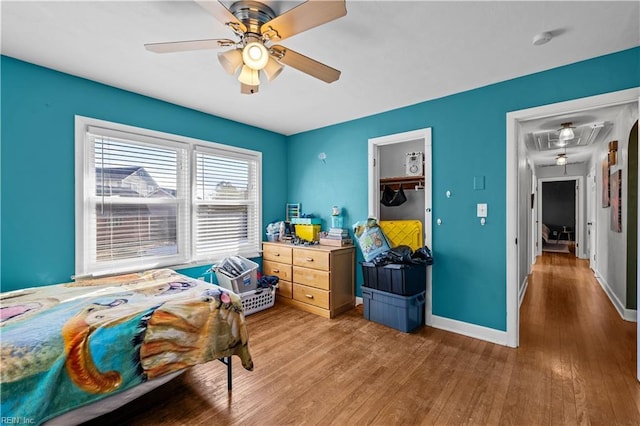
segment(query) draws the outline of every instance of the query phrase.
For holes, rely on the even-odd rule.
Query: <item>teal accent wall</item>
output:
[[[1,291],[69,281],[75,267],[74,147],[74,115],[80,115],[260,151],[263,155],[263,224],[282,218],[286,201],[286,170],[280,166],[287,159],[286,136],[196,111],[3,56],[0,60],[1,82],[0,178],[1,186]],[[204,267],[186,270],[198,277]]]
[[[67,281],[74,271],[74,115],[80,115],[257,150],[263,152],[263,224],[282,219],[286,202],[302,202],[303,212],[321,215],[326,226],[333,204],[343,207],[346,227],[367,217],[367,139],[427,127],[433,128],[433,218],[443,218],[442,226],[433,225],[433,314],[499,330],[506,330],[506,150],[506,112],[640,86],[640,47],[551,70],[288,137],[54,71],[3,56],[1,60],[1,124],[0,139],[1,225],[0,250],[2,291]],[[488,203],[487,225],[481,228],[475,215],[477,202]],[[485,190],[473,190],[473,176],[485,176]],[[203,276],[206,266],[183,270],[193,276]],[[362,273],[357,265],[356,293],[361,296]],[[317,158],[322,151],[328,156],[324,162]],[[451,199],[444,196],[447,189],[453,193]]]
[[[433,181],[433,315],[506,331],[506,113],[513,111],[640,86],[640,47],[546,71],[328,127],[295,135],[289,138],[289,169],[287,198],[289,202],[301,202],[303,211],[321,215],[326,223],[333,205],[339,205],[347,211],[346,226],[367,218],[368,193],[367,172],[368,139],[428,127],[432,127]],[[480,202],[488,203],[487,226],[480,226],[476,214],[476,205]],[[474,176],[485,176],[485,190],[474,190]],[[362,274],[358,264],[356,294],[361,295]],[[321,151],[327,154],[325,162],[319,161],[318,155]],[[435,224],[436,217],[443,220],[441,227]],[[445,196],[447,189],[452,192],[451,199]],[[358,249],[358,262],[363,259]]]

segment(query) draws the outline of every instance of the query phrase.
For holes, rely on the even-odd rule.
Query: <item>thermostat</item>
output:
[[[423,176],[423,152],[409,152],[411,153],[406,153],[405,172],[407,176]]]

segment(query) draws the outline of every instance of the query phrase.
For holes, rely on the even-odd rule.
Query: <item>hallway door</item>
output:
[[[589,257],[589,261],[590,269],[594,271],[597,269],[596,260],[596,228],[596,209],[597,191],[595,170],[592,169],[587,177],[587,231],[587,253]]]

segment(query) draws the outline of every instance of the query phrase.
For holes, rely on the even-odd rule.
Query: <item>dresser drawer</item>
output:
[[[324,290],[319,289],[298,284],[294,283],[293,286],[293,299],[295,300],[325,309],[329,309],[329,292]]]
[[[292,249],[293,248],[274,244],[263,244],[263,259],[270,260],[282,263],[292,263]]]
[[[326,252],[308,249],[295,248],[293,251],[293,264],[310,268],[322,270],[329,270],[329,261],[330,253]]]
[[[276,290],[276,295],[281,298],[291,299],[292,297],[292,283],[288,281],[279,280],[278,286]]]
[[[293,266],[293,281],[296,283],[302,284],[313,287],[326,290],[330,290],[330,273],[327,271],[323,271],[297,266]]]
[[[290,264],[286,264],[272,261],[263,260],[263,271],[264,275],[273,275],[278,276],[281,280],[292,281],[292,267]]]

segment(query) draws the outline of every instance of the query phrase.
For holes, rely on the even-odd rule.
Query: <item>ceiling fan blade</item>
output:
[[[237,28],[239,31],[243,33],[247,31],[246,26],[235,17],[223,4],[216,0],[194,0],[199,5],[215,18],[222,23],[230,26],[235,29]]]
[[[273,41],[279,41],[346,15],[347,12],[344,0],[309,0],[278,16],[261,26],[261,33]]]
[[[279,45],[275,45],[270,48],[275,57],[281,62],[298,70],[328,83],[334,82],[339,79],[341,72],[338,70],[321,63],[315,60],[298,53],[292,50]]]
[[[157,53],[169,53],[187,51],[210,49],[215,49],[223,47],[232,46],[236,44],[233,40],[227,39],[206,39],[202,40],[179,41],[173,42],[149,43],[144,45],[147,50]]]

